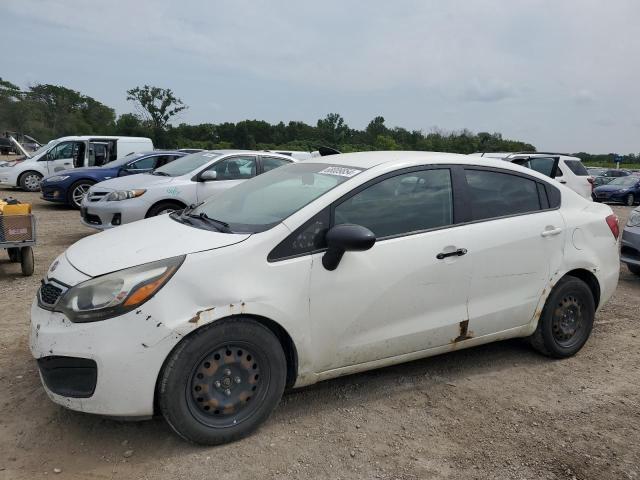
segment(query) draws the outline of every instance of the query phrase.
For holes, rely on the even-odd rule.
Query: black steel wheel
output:
[[[278,339],[268,328],[252,319],[238,317],[220,321],[204,327],[186,338],[177,346],[169,357],[161,374],[158,389],[160,410],[171,428],[184,439],[195,443],[213,445],[234,441],[250,433],[266,420],[281,398],[286,380],[286,362],[284,353]]]
[[[537,329],[530,338],[530,342],[535,349],[546,355],[558,358],[565,358],[573,355],[581,349],[588,339],[592,330],[595,313],[595,303],[592,291],[584,281],[572,276],[566,276],[558,282],[547,299],[538,323]]]

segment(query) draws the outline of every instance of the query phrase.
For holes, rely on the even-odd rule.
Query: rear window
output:
[[[564,162],[575,175],[580,176],[589,176],[589,173],[581,161],[577,160],[565,160]]]

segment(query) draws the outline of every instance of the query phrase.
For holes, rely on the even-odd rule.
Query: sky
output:
[[[329,112],[339,113],[352,128],[363,129],[374,116],[383,115],[386,125],[429,131],[433,129],[499,132],[506,137],[532,143],[541,151],[608,153],[640,153],[640,0],[325,0],[318,2],[267,0],[109,0],[0,0],[2,58],[0,76],[22,87],[37,83],[59,84],[79,91],[115,108],[118,114],[135,111],[126,98],[126,89],[146,84],[172,89],[189,107],[176,122],[203,123],[260,119],[272,122],[298,120],[313,124]]]

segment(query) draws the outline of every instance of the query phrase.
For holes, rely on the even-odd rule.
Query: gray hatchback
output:
[[[636,275],[640,275],[640,207],[632,211],[623,232],[621,240],[621,261],[626,264],[630,271]]]

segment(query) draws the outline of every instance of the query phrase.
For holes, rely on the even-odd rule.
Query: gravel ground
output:
[[[29,308],[43,274],[57,254],[92,231],[80,225],[78,212],[44,202],[37,195],[0,188],[0,198],[10,195],[33,203],[38,222],[38,244],[35,250],[36,273],[30,278],[21,277],[18,265],[9,263],[3,253],[0,260],[0,406],[0,479],[44,478],[52,476],[74,479],[254,478],[511,479],[635,479],[640,477],[640,353],[637,323],[640,319],[640,279],[623,267],[616,295],[598,315],[592,337],[583,350],[570,360],[554,361],[537,355],[521,340],[506,341],[321,383],[286,395],[273,416],[255,435],[234,444],[209,449],[186,444],[173,435],[161,418],[139,423],[120,422],[65,410],[49,401],[40,385],[35,363],[28,352]],[[624,224],[630,208],[614,207]]]

